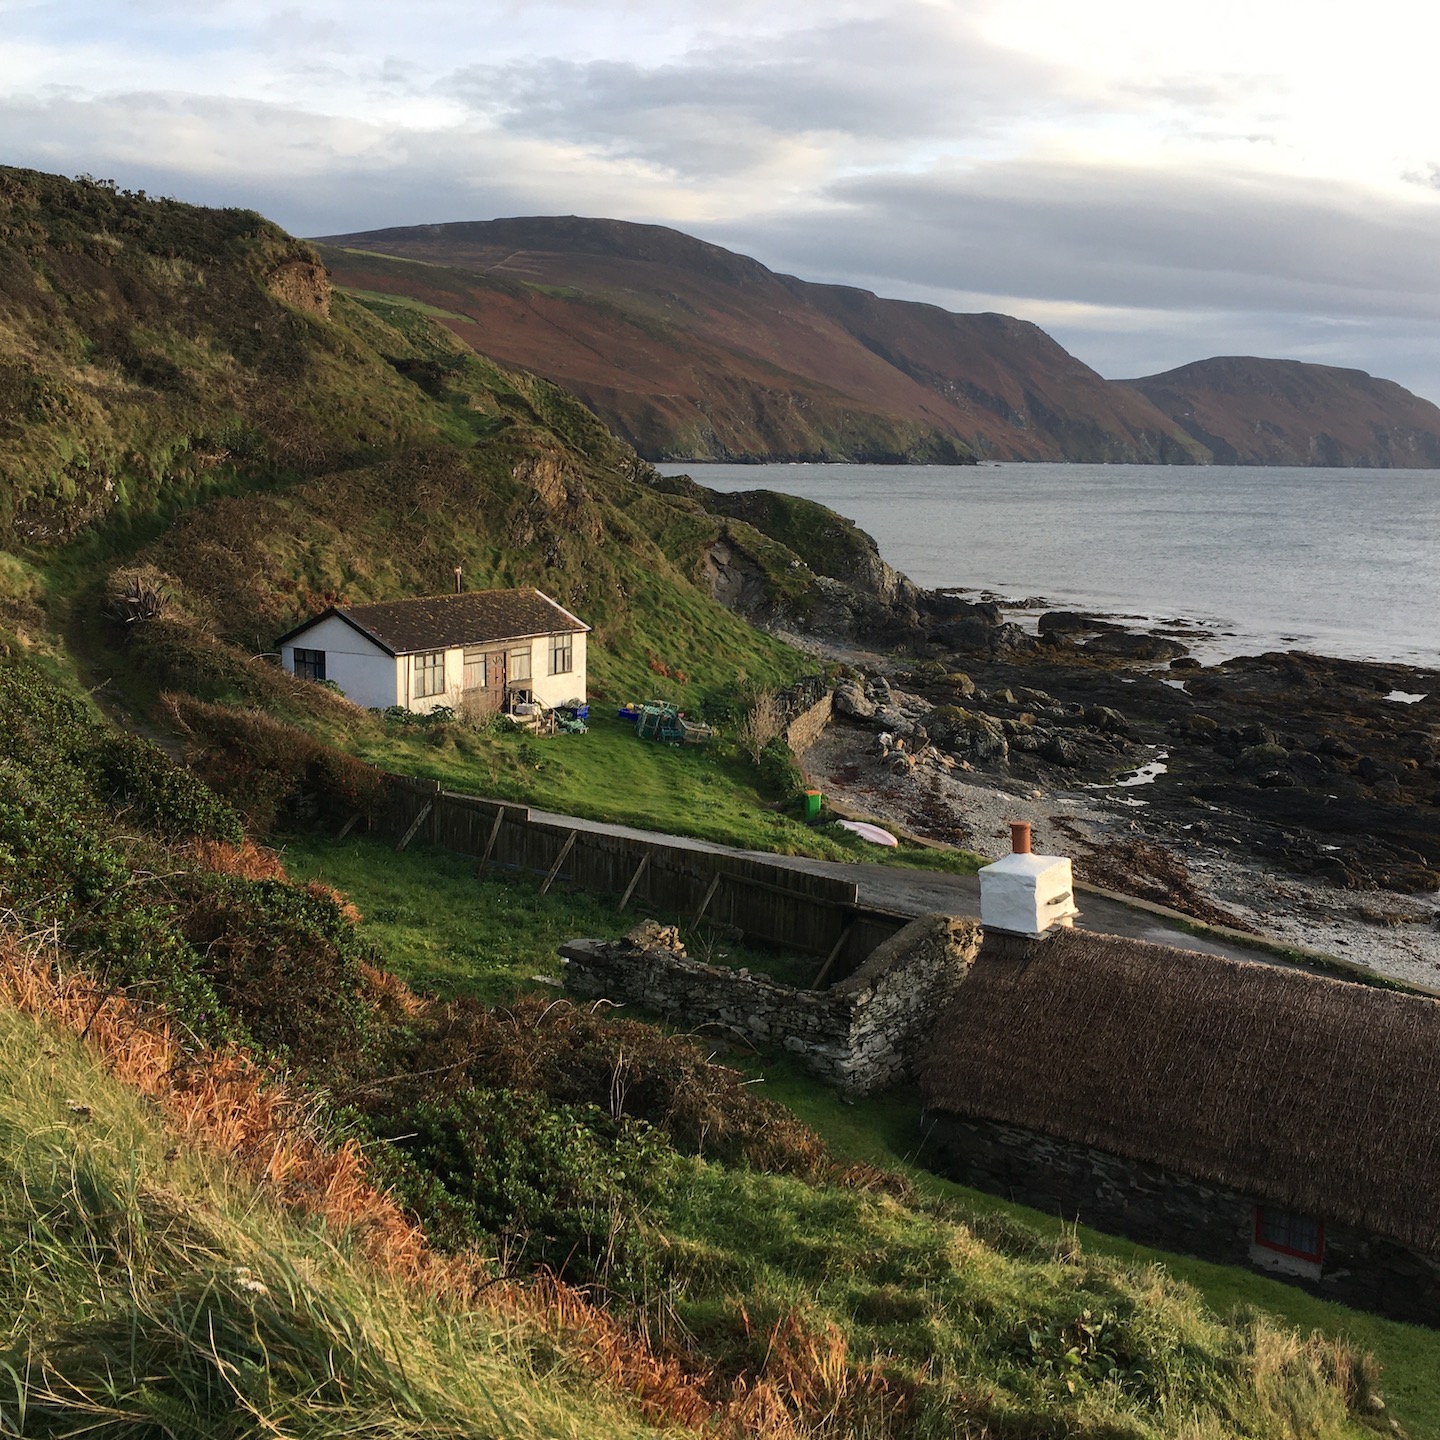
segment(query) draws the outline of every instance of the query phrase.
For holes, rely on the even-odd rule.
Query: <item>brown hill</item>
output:
[[[1212,453],[1216,463],[1430,468],[1440,466],[1440,409],[1397,384],[1357,370],[1294,361],[1245,357],[1218,357],[1189,364],[1161,374],[1120,382],[1148,399]]]
[[[579,395],[648,458],[965,461],[975,454],[1004,459],[1179,461],[1209,458],[1179,427],[1135,392],[1111,386],[1035,326],[1000,315],[955,316],[937,307],[879,299],[871,293],[779,276],[756,261],[663,227],[567,216],[423,226],[327,237],[324,255],[337,283],[354,289],[404,294],[445,311],[447,324],[477,349],[502,362],[539,372]]]

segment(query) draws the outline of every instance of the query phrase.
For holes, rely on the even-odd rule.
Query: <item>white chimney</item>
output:
[[[1056,925],[1070,926],[1079,912],[1075,904],[1071,861],[1067,858],[1031,854],[1031,825],[1027,822],[1011,822],[1012,853],[979,870],[982,924],[987,928],[1037,937]]]

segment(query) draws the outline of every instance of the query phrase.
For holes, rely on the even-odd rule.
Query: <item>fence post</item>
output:
[[[650,855],[647,850],[643,855],[620,901],[617,912],[623,912],[636,889],[641,879],[649,867]]]
[[[576,842],[578,830],[571,829],[539,891],[540,895],[545,895],[558,874],[563,863],[570,853]]]
[[[498,803],[495,816],[484,851],[477,867],[477,879],[481,876],[495,848],[498,839],[505,814],[505,806]]]

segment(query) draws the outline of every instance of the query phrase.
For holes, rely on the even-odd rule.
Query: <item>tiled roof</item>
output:
[[[280,638],[281,644],[290,642],[327,616],[334,614],[354,626],[394,656],[453,647],[476,646],[536,636],[589,630],[588,626],[537,589],[478,591],[342,607],[333,607]]]

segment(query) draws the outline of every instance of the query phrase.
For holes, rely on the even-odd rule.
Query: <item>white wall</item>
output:
[[[549,637],[537,637],[532,642],[531,690],[536,699],[551,707],[577,697],[583,701],[587,697],[586,678],[586,634],[582,632],[572,635],[572,670],[568,673],[555,676],[548,675],[549,657]]]
[[[283,664],[286,670],[294,674],[294,648],[325,651],[325,677],[335,682],[349,699],[362,707],[386,708],[404,701],[398,689],[397,661],[338,617],[330,616],[282,647]]]
[[[397,704],[421,714],[439,706],[458,706],[463,684],[464,647],[451,647],[445,653],[445,691],[434,696],[417,697],[414,691],[414,656],[389,656],[345,622],[332,615],[282,647],[284,667],[294,673],[294,647],[326,652],[326,678],[335,682],[349,699],[364,707],[384,709]],[[528,645],[531,656],[531,677],[527,685],[534,697],[551,707],[576,697],[586,699],[586,633],[572,635],[572,671],[561,675],[549,676],[549,637],[483,646],[486,650],[503,649],[508,653]]]

